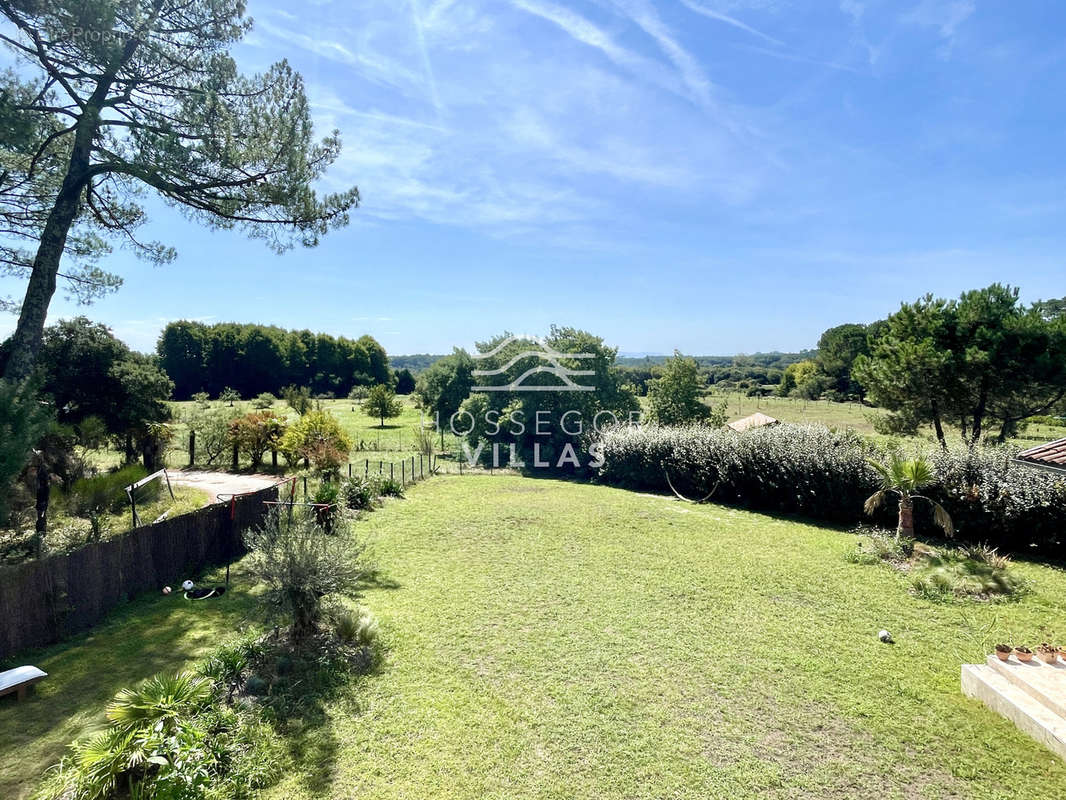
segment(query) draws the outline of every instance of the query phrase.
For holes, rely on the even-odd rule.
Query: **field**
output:
[[[431,427],[432,419],[426,418],[414,404],[413,396],[400,397],[403,408],[401,416],[387,420],[382,428],[379,419],[364,414],[358,403],[347,400],[317,400],[324,409],[335,415],[354,442],[350,460],[355,466],[369,462],[371,470],[379,460],[387,464],[418,456],[414,438],[421,424]],[[807,401],[798,398],[752,397],[731,393],[706,396],[705,400],[715,405],[726,403],[729,422],[759,411],[786,422],[822,424],[834,428],[853,430],[863,435],[882,440],[889,438],[875,432],[871,419],[876,410],[856,403],[836,403],[823,400]],[[183,421],[196,405],[192,401],[171,402],[174,415],[174,437],[166,456],[167,467],[180,468],[189,466],[188,451],[188,430]],[[1066,436],[1066,428],[1031,424],[1025,432],[1011,443],[1024,447]],[[92,452],[92,459],[99,467],[114,467],[121,462],[121,454],[115,449]],[[453,457],[460,445],[456,436],[446,433],[442,455],[446,458]],[[234,417],[254,410],[249,401],[237,401],[231,409]],[[280,400],[271,409],[291,420],[298,416]],[[211,467],[230,469],[230,454],[225,454]],[[930,429],[921,438],[930,443],[935,442]],[[211,407],[229,407],[220,401],[214,400]],[[279,457],[279,470],[285,470],[284,460]],[[241,469],[248,469],[250,465],[246,460],[241,463]],[[198,466],[208,466],[198,457]]]
[[[329,400],[317,401],[321,407],[336,417],[353,441],[353,449],[349,457],[354,465],[382,461],[386,464],[419,455],[415,445],[415,436],[423,420],[428,428],[432,420],[423,418],[421,410],[415,408],[412,396],[400,397],[403,409],[401,416],[386,420],[383,428],[378,417],[368,417],[361,409],[358,402],[347,400]],[[197,405],[192,401],[171,402],[174,421],[174,437],[166,456],[167,467],[180,468],[189,466],[188,449],[188,429],[183,420]],[[100,466],[116,466],[121,460],[121,452],[110,449],[94,453],[94,461]],[[281,400],[273,405],[272,410],[290,420],[296,419],[298,415]],[[234,417],[256,410],[249,401],[237,401],[231,410]],[[214,464],[214,468],[229,469],[231,458],[227,452]],[[456,447],[455,437],[449,434],[445,436],[445,450],[454,454]],[[214,399],[210,406],[229,408],[229,404]],[[279,455],[279,469],[284,470],[287,465]],[[198,466],[206,466],[202,458],[198,458]],[[244,469],[250,468],[246,460],[240,465]],[[439,450],[440,437],[435,440]],[[266,466],[269,472],[269,453]]]
[[[832,428],[853,430],[862,435],[882,440],[890,438],[876,432],[872,420],[880,412],[876,409],[853,402],[839,403],[826,400],[807,400],[791,397],[747,397],[738,393],[708,395],[705,400],[717,406],[724,402],[727,406],[728,421],[733,421],[757,412],[766,414],[784,422],[822,424]],[[1066,427],[1031,423],[1020,435],[1009,442],[1014,445],[1025,447],[1066,436]],[[936,442],[932,427],[921,431],[921,439],[931,443]],[[948,436],[956,435],[949,428]],[[993,432],[999,429],[993,426]]]
[[[906,576],[886,567],[849,564],[853,535],[833,528],[716,506],[689,506],[665,497],[582,484],[504,476],[435,477],[356,524],[357,534],[370,537],[381,578],[360,599],[380,618],[388,656],[380,673],[360,679],[326,704],[317,723],[294,742],[286,779],[268,795],[273,798],[428,797],[471,798],[768,797],[901,798],[999,798],[1035,796],[1066,783],[1066,765],[959,691],[959,665],[980,661],[996,641],[1029,642],[1066,638],[1066,573],[1024,561],[1015,568],[1032,583],[1032,592],[1011,603],[933,603],[908,594]],[[245,624],[251,600],[238,569],[235,590],[213,606],[157,596],[140,599],[88,636],[25,657],[53,674],[30,704],[0,706],[0,797],[20,797],[71,736],[95,722],[109,693],[158,669],[175,670]],[[882,645],[875,634],[884,626],[898,643]]]

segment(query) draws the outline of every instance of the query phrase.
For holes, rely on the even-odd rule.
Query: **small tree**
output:
[[[198,452],[204,456],[206,465],[212,465],[223,455],[230,441],[229,436],[229,425],[232,415],[224,408],[202,408],[198,407],[186,415],[185,420],[188,429],[195,434]]]
[[[705,383],[699,371],[699,366],[694,359],[684,357],[676,350],[674,357],[667,361],[660,377],[649,382],[648,391],[651,419],[663,425],[676,425],[706,421],[711,413],[711,409],[701,401],[700,395]]]
[[[263,597],[268,615],[289,621],[292,640],[296,643],[304,643],[318,631],[324,615],[323,602],[331,596],[355,591],[363,571],[361,562],[367,546],[347,536],[328,535],[316,522],[312,515],[297,514],[290,520],[282,513],[273,512],[268,518],[263,528],[248,535],[251,552],[250,572],[268,588]]]
[[[380,420],[380,427],[384,428],[385,419],[399,416],[402,412],[402,404],[396,397],[395,393],[388,385],[380,384],[373,387],[362,405],[363,412],[370,416],[378,416]]]
[[[241,400],[240,394],[235,390],[226,386],[220,394],[218,399],[223,402],[226,402],[232,408],[236,402]]]
[[[252,406],[259,410],[264,410],[269,409],[277,402],[277,398],[270,392],[263,392],[254,399],[252,401]]]
[[[279,448],[286,430],[285,422],[273,411],[257,411],[230,421],[229,426],[229,443],[237,446],[239,452],[248,455],[253,470],[261,466],[263,455],[269,450],[275,450]]]
[[[352,443],[336,418],[327,412],[318,409],[307,413],[289,427],[282,438],[280,448],[290,463],[296,463],[301,459],[311,464],[320,472],[330,472],[335,471],[351,451]]]
[[[301,416],[307,414],[312,408],[311,394],[309,387],[298,387],[291,385],[283,389],[283,397],[288,405]]]
[[[923,459],[901,459],[898,454],[893,454],[887,465],[870,459],[868,462],[880,476],[882,487],[865,501],[864,509],[867,514],[872,516],[890,494],[899,496],[899,510],[896,537],[912,538],[914,534],[913,507],[915,500],[923,500],[932,506],[936,524],[942,528],[949,538],[954,534],[953,522],[944,507],[918,492],[936,483],[932,467]]]

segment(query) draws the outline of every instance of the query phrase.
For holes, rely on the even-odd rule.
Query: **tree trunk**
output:
[[[42,340],[44,326],[50,302],[56,290],[57,274],[69,231],[78,213],[78,188],[69,193],[65,188],[60,193],[47,220],[34,261],[30,278],[23,301],[16,330],[12,337],[10,356],[4,372],[4,378],[17,381],[27,378],[33,371]]]
[[[941,447],[946,451],[947,445],[938,405],[934,399],[931,405],[931,411],[936,435]]]
[[[897,538],[913,538],[914,534],[913,509],[913,504],[909,497],[901,497],[899,504],[898,526],[896,534]]]
[[[50,302],[56,290],[57,276],[69,232],[78,214],[81,194],[89,180],[89,169],[92,143],[96,135],[99,118],[99,105],[106,93],[106,85],[101,92],[100,86],[91,101],[85,107],[78,123],[67,171],[59,192],[45,223],[20,312],[18,324],[12,337],[10,354],[3,377],[17,381],[27,378],[33,371],[42,340],[44,326]]]
[[[977,405],[974,409],[972,424],[971,439],[971,445],[974,446],[980,443],[981,436],[983,432],[982,428],[987,406],[987,379],[982,379]]]

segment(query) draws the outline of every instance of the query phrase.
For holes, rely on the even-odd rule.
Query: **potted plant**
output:
[[[1059,646],[1059,657],[1066,663],[1066,646]]]
[[[1002,661],[1007,661],[1013,649],[1011,645],[1005,644],[996,644],[994,649],[997,657]]]
[[[1039,659],[1045,663],[1051,664],[1056,660],[1058,653],[1058,647],[1045,642],[1037,647],[1037,654]]]
[[[1032,658],[1032,651],[1028,648],[1024,646],[1018,646],[1013,649],[1020,662],[1029,662]]]

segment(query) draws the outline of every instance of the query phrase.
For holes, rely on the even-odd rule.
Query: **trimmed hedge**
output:
[[[667,474],[677,491],[696,500],[715,489],[712,499],[754,509],[800,515],[847,525],[865,520],[862,503],[878,486],[877,476],[867,463],[867,458],[884,459],[885,453],[853,432],[831,430],[823,426],[782,424],[738,434],[730,430],[701,427],[618,427],[605,431],[601,438],[605,462],[598,472],[600,481],[628,488],[668,491]],[[1066,556],[1063,535],[1066,530],[1066,478],[1013,463],[1013,449],[989,446],[972,452],[964,448],[927,454],[941,483],[927,493],[945,506],[955,521],[958,539],[987,543],[1013,552],[1039,550],[1048,555]],[[932,531],[931,520],[923,518],[923,507],[916,507],[918,530]],[[894,509],[887,507],[877,521],[895,527]]]
[[[276,487],[238,498],[234,504],[217,504],[152,525],[137,528],[124,535],[88,545],[68,554],[52,556],[13,566],[0,566],[0,663],[26,648],[45,646],[93,626],[115,607],[146,591],[156,590],[199,574],[207,567],[232,561],[244,553],[241,532],[261,524],[266,512],[265,500],[277,500]]]

